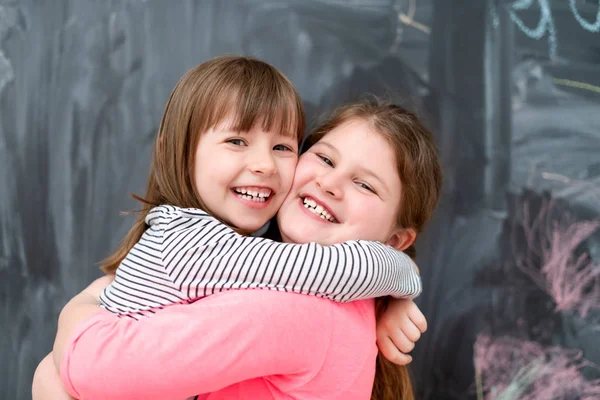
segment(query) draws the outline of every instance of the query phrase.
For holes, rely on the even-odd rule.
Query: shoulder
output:
[[[152,208],[148,213],[148,216],[168,218],[185,216],[191,218],[214,218],[205,211],[201,209],[195,208],[185,208],[169,205],[161,205]]]
[[[228,291],[212,295],[199,301],[207,307],[216,307],[222,315],[231,314],[242,315],[256,330],[258,325],[270,330],[276,330],[290,338],[314,338],[318,336],[323,342],[325,348],[335,345],[336,340],[343,343],[363,344],[369,342],[375,343],[375,318],[374,303],[371,299],[344,303],[337,303],[330,300],[314,296],[268,290],[257,289]]]
[[[210,314],[214,317],[210,324],[218,327],[222,337],[235,338],[252,344],[253,352],[265,352],[269,354],[278,354],[272,358],[282,365],[281,374],[292,370],[296,373],[307,373],[318,370],[327,354],[332,339],[332,312],[335,312],[334,302],[312,296],[268,290],[254,289],[256,290],[233,290],[212,295],[187,306],[190,309],[197,307],[196,314]]]
[[[328,325],[335,323],[343,328],[344,324],[350,323],[360,327],[362,331],[375,331],[375,312],[373,299],[361,300],[345,303],[337,303],[327,299],[316,296],[270,290],[256,289],[242,290],[228,291],[214,294],[201,300],[207,307],[210,303],[220,307],[228,307],[235,306],[238,311],[258,315],[260,319],[271,319],[275,317],[295,325],[301,322],[314,321],[319,322],[328,321]]]
[[[170,225],[185,227],[190,227],[190,224],[203,223],[203,224],[208,223],[216,225],[225,225],[201,209],[193,208],[185,208],[169,205],[161,205],[151,209],[148,213],[145,219],[146,224],[154,227],[163,225],[162,226],[166,227]]]
[[[241,290],[229,291],[215,294],[201,300],[207,303],[222,304],[226,305],[235,304],[239,306],[239,310],[256,314],[268,315],[271,317],[276,316],[282,319],[288,319],[292,322],[295,318],[312,319],[325,319],[322,315],[327,314],[329,315],[335,311],[334,303],[329,300],[313,296],[284,292],[274,290],[252,289],[247,290]]]
[[[319,332],[319,345],[315,341],[314,345],[322,350],[329,341],[332,329],[332,313],[337,311],[333,303],[329,300],[306,295],[261,289],[250,289],[248,290],[235,290],[218,293],[202,299],[192,305],[202,303],[199,307],[205,309],[209,308],[216,313],[221,323],[243,326],[250,331],[266,331],[262,333],[269,336],[274,335],[282,340],[304,341],[308,338],[315,336],[315,332]]]

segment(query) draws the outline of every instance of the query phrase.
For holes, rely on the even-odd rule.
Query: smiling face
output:
[[[297,161],[297,139],[292,135],[285,136],[277,132],[264,132],[259,122],[247,132],[238,132],[230,128],[230,122],[227,120],[201,135],[196,149],[194,178],[197,190],[208,211],[225,222],[249,234],[261,228],[277,211],[290,190]]]
[[[395,154],[390,144],[365,121],[354,119],[341,124],[332,130],[300,157],[297,167],[293,185],[278,214],[279,227],[284,241],[297,243],[316,242],[323,245],[329,245],[351,240],[372,240],[396,245],[403,231],[396,224],[401,198],[402,185],[398,174]]]

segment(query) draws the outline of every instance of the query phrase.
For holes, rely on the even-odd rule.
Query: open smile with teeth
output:
[[[329,221],[333,223],[338,223],[338,221],[325,209],[320,205],[319,205],[312,199],[306,197],[302,199],[305,208],[323,219]]]
[[[235,194],[240,198],[246,200],[258,202],[264,202],[268,200],[272,194],[272,190],[267,188],[251,187],[237,187],[232,189]]]

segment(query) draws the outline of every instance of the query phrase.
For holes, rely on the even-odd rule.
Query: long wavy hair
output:
[[[419,120],[416,115],[397,105],[372,97],[357,103],[345,105],[339,108],[307,138],[308,147],[314,144],[335,128],[348,121],[359,120],[368,122],[374,131],[383,136],[394,149],[398,172],[402,185],[402,191],[397,216],[397,227],[414,229],[418,233],[422,231],[427,222],[431,219],[439,200],[442,183],[442,174],[438,154],[431,133]],[[407,368],[392,363],[380,354],[377,357],[375,380],[371,400],[413,400],[414,396],[410,375]],[[376,316],[379,317],[387,308],[389,298],[377,298],[376,303]],[[417,255],[413,245],[403,251],[413,258]]]

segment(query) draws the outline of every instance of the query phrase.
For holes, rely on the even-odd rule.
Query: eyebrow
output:
[[[359,169],[361,173],[373,178],[378,181],[383,188],[389,193],[390,191],[389,187],[387,185],[376,173],[369,169],[363,166],[360,166]],[[324,145],[332,150],[338,154],[340,153],[338,149],[336,147],[329,143],[323,140],[321,140],[314,145],[319,144]]]
[[[331,150],[338,154],[339,154],[339,150],[336,147],[329,143],[323,140],[321,140],[314,144],[316,145],[314,146],[319,145],[324,145],[330,149]]]

